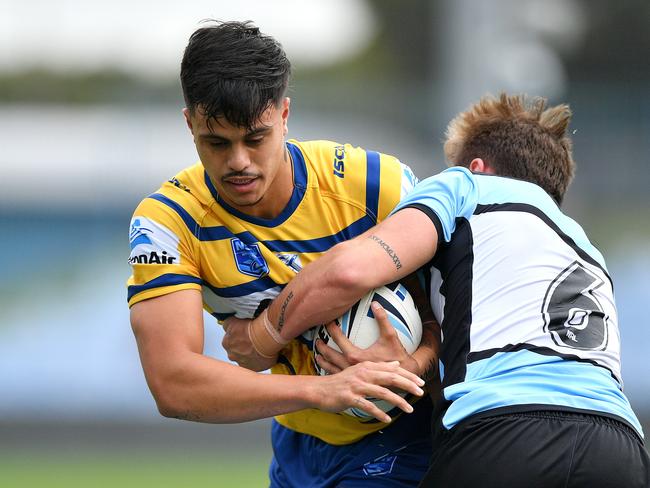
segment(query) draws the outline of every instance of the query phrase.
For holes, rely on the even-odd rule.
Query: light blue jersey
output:
[[[431,301],[434,312],[442,326],[443,338],[441,361],[444,397],[448,404],[442,423],[448,429],[474,413],[510,407],[585,411],[623,419],[642,435],[641,427],[622,390],[619,329],[612,285],[602,255],[590,242],[580,226],[560,210],[552,198],[537,185],[513,179],[483,174],[473,174],[465,168],[454,167],[421,182],[396,208],[417,207],[429,214],[439,233],[438,249],[431,266]]]

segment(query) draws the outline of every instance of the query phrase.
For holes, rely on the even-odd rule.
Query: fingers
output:
[[[346,336],[342,331],[340,327],[336,321],[332,321],[326,325],[326,329],[330,336],[339,347],[343,354],[349,354],[350,351],[357,349],[354,345]]]
[[[369,415],[375,418],[379,421],[385,423],[390,423],[392,419],[388,414],[379,408],[374,403],[363,397],[356,398],[355,404],[353,408],[357,408],[362,410]]]
[[[422,379],[400,367],[398,361],[383,363],[374,363],[368,362],[360,363],[352,368],[359,370],[356,374],[363,378],[365,382],[359,391],[365,398],[355,400],[354,406],[383,422],[390,422],[390,417],[373,402],[367,398],[372,398],[385,401],[407,413],[411,413],[413,408],[404,397],[392,390],[401,390],[421,397],[424,393],[421,387],[425,384]]]
[[[226,333],[222,338],[222,343],[221,341],[222,346],[229,355],[230,353],[229,349],[231,345],[232,340],[231,336]]]
[[[396,332],[389,319],[387,313],[383,307],[377,302],[372,302],[371,307],[373,314],[379,326],[380,336],[384,336],[387,337],[396,336]]]
[[[370,399],[385,401],[398,408],[406,413],[413,413],[413,406],[402,396],[386,388],[374,386],[371,393],[364,399],[363,406],[360,404],[358,408],[361,408],[369,414],[379,419],[374,410],[371,410],[369,406],[371,405],[390,419],[390,417],[373,401]],[[381,420],[385,422],[388,420]]]
[[[321,354],[315,353],[315,360],[318,366],[328,374],[334,374],[339,372],[343,369],[337,366],[329,361]]]
[[[400,367],[398,361],[390,362],[363,362],[346,369],[349,373],[358,377],[368,385],[379,385],[385,387],[401,389],[414,395],[420,396],[424,393],[421,387],[425,382],[421,378],[407,370]],[[371,395],[364,391],[365,396]]]
[[[418,376],[405,369],[400,367],[398,361],[384,363],[359,363],[366,366],[370,364],[377,365],[381,367],[385,365],[386,370],[377,371],[377,376],[381,385],[402,390],[417,396],[422,396],[424,392],[421,387],[426,383]]]
[[[332,348],[320,339],[317,339],[315,344],[316,346],[315,357],[318,364],[321,368],[325,369],[328,373],[332,374],[348,367],[351,363],[347,360],[343,354]]]
[[[226,335],[228,332],[228,330],[231,325],[232,325],[232,321],[228,320],[230,319],[226,319],[221,323]]]
[[[386,362],[374,362],[364,361],[341,371],[337,374],[318,377],[313,384],[318,385],[319,392],[315,396],[318,400],[315,407],[328,411],[340,412],[348,408],[357,408],[380,421],[387,422],[391,420],[384,410],[375,402],[379,400],[395,406],[408,413],[413,412],[413,407],[402,397],[402,392],[407,392],[417,396],[422,396],[424,392],[421,387],[424,386],[424,381],[412,373],[400,367],[398,361]]]

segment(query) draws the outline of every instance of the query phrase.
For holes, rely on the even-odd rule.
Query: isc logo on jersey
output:
[[[145,217],[136,216],[132,219],[129,236],[131,251],[129,259],[129,264],[179,264],[180,260],[180,254],[178,250],[179,238],[169,229]]]
[[[344,175],[345,169],[345,148],[343,145],[339,145],[334,148],[333,173],[334,175],[340,178],[344,178],[345,174]]]

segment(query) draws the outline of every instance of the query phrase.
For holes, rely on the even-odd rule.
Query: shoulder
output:
[[[194,235],[209,208],[209,201],[207,195],[209,191],[204,182],[204,173],[202,164],[198,163],[183,170],[165,182],[154,192],[143,199],[136,208],[133,214],[131,226],[147,222],[151,225],[165,229],[179,235]]]
[[[400,170],[403,166],[396,157],[350,144],[326,140],[299,141],[295,140],[288,140],[288,147],[293,156],[298,151],[309,167],[320,174],[335,177],[341,179],[358,175],[363,176],[375,166],[392,167]]]
[[[455,166],[446,169],[439,173],[428,177],[422,180],[415,188],[420,191],[433,187],[446,186],[458,191],[462,191],[475,186],[478,185],[477,176],[467,168],[459,166]]]
[[[448,242],[456,226],[456,219],[461,218],[469,219],[473,214],[477,206],[480,195],[479,185],[476,176],[465,167],[452,167],[440,173],[427,178],[416,185],[412,192],[407,195],[399,204],[394,211],[409,207],[419,208],[430,216],[439,230],[440,238]]]
[[[323,195],[347,200],[366,209],[373,218],[384,218],[403,196],[410,191],[417,180],[410,169],[393,156],[346,143],[323,140],[301,142],[290,139],[289,144],[290,151],[297,151],[304,160],[308,169],[310,186],[317,187]]]
[[[425,179],[418,183],[410,194],[401,202],[400,207],[418,201],[433,199],[440,200],[446,200],[450,205],[453,201],[457,204],[466,203],[471,203],[476,204],[479,197],[479,181],[476,176],[466,168],[462,167],[452,167]]]

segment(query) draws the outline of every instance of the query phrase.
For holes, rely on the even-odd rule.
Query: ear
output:
[[[184,107],[182,111],[187,125],[191,133],[193,134],[193,129],[190,111],[189,110],[189,109]]]
[[[285,97],[282,103],[282,113],[281,118],[282,116],[283,131],[283,135],[286,136],[288,132],[288,120],[290,112],[290,99],[289,97]]]
[[[474,158],[470,163],[469,167],[470,171],[477,173],[481,173],[494,174],[494,170],[483,160],[480,158]]]

